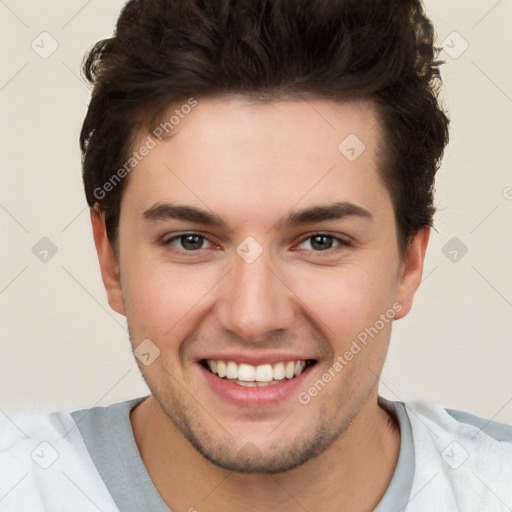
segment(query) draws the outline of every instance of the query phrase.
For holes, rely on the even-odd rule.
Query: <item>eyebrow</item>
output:
[[[357,217],[370,220],[374,217],[369,211],[359,206],[349,202],[336,202],[328,205],[316,206],[296,211],[291,213],[286,217],[278,222],[275,226],[279,227],[288,226],[296,226],[304,224],[335,220],[339,220],[349,217]],[[190,206],[167,203],[157,203],[142,214],[143,218],[150,221],[156,221],[172,219],[177,219],[202,224],[209,226],[224,227],[228,227],[227,223],[220,217],[205,210]]]
[[[317,206],[290,213],[284,220],[279,221],[276,225],[280,227],[284,225],[295,226],[310,223],[320,222],[332,220],[340,220],[349,217],[358,217],[370,220],[374,217],[369,211],[359,206],[349,202],[335,202],[335,203],[323,206]]]

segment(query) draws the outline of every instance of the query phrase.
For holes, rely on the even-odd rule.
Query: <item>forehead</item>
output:
[[[197,100],[196,106],[180,116],[174,115],[172,134],[161,141],[152,136],[157,143],[131,173],[125,195],[127,200],[138,203],[141,209],[150,206],[149,202],[185,200],[198,205],[228,209],[230,205],[252,207],[255,212],[282,207],[289,207],[299,202],[304,206],[322,201],[360,200],[369,203],[381,200],[385,192],[378,172],[380,160],[381,129],[374,106],[368,101],[289,100],[266,103],[256,102],[237,97]],[[140,135],[135,146],[144,144],[148,133]],[[172,116],[179,107],[173,106],[168,117]]]

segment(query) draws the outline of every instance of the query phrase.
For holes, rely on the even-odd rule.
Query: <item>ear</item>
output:
[[[95,244],[100,266],[102,278],[106,291],[109,305],[116,312],[123,315],[125,314],[123,297],[120,283],[118,263],[113,249],[107,236],[104,213],[100,212],[97,208],[90,208],[90,214]]]
[[[403,308],[395,315],[395,319],[399,319],[407,315],[411,309],[414,295],[420,284],[422,279],[423,267],[426,249],[429,241],[430,231],[430,227],[424,227],[416,234],[408,246],[406,254],[401,266],[400,274],[397,291],[397,301]]]

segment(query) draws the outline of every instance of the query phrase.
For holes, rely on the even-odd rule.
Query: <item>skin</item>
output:
[[[296,392],[306,392],[347,351],[360,332],[376,323],[380,315],[398,304],[397,320],[409,313],[414,293],[420,282],[429,229],[423,229],[414,237],[404,257],[400,257],[391,198],[378,172],[382,132],[372,104],[363,101],[339,103],[323,100],[293,100],[259,104],[235,96],[201,100],[171,136],[158,144],[131,173],[121,204],[117,258],[106,236],[103,215],[94,208],[90,213],[103,279],[111,308],[127,317],[133,347],[148,337],[161,353],[148,367],[138,363],[152,395],[130,413],[134,436],[149,473],[159,493],[172,510],[227,511],[305,510],[326,511],[366,511],[375,508],[390,482],[399,453],[400,434],[395,419],[377,403],[378,384],[391,333],[391,321],[305,406],[295,395],[271,407],[237,407],[217,395],[205,382],[196,359],[207,353],[232,351],[251,355],[300,354],[317,360]],[[353,215],[292,225],[282,221],[295,211],[346,201],[367,211],[369,216]],[[147,219],[143,213],[162,203],[199,208],[222,219],[225,224],[213,226],[194,221],[171,218]],[[352,133],[365,143],[366,150],[352,163],[337,148]],[[263,252],[253,263],[247,263],[235,250],[248,235],[256,239]],[[206,236],[199,250],[187,250],[182,239],[163,244],[183,232]],[[335,237],[324,239],[331,248],[319,250],[310,237],[318,232]]]

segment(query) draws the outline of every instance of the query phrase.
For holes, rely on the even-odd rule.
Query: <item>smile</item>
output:
[[[255,366],[250,364],[244,363],[239,364],[233,361],[215,360],[209,359],[202,361],[202,365],[213,374],[222,379],[227,380],[242,387],[265,387],[277,385],[293,379],[299,376],[309,367],[315,364],[316,360],[301,360],[277,362],[272,364],[268,363]]]

